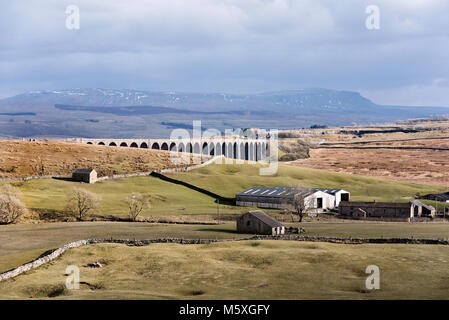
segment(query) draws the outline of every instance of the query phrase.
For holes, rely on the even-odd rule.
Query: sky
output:
[[[449,106],[449,1],[444,0],[220,0],[16,0],[0,2],[0,98],[28,91],[79,88],[101,88],[164,91],[249,93],[315,87],[343,90],[358,91],[378,104],[437,106]],[[370,14],[365,11],[368,5],[375,5],[379,10],[379,29],[368,29],[365,23]],[[70,4],[79,7],[79,29],[67,28],[65,20],[73,21],[65,11]]]

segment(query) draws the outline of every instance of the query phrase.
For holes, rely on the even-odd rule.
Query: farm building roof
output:
[[[421,199],[433,200],[440,201],[449,201],[449,192],[445,192],[447,193],[433,194],[428,194],[421,197]]]
[[[345,190],[341,189],[331,189],[317,188],[312,189],[314,190],[321,191],[329,194],[334,195],[339,192],[341,191],[345,191],[346,192]]]
[[[258,210],[256,211],[249,211],[247,214],[251,215],[258,219],[267,225],[271,227],[282,227],[283,225],[279,222],[273,218],[263,212],[263,211]]]
[[[245,190],[236,195],[241,196],[245,196],[266,197],[283,198],[288,197],[292,197],[298,194],[302,194],[300,195],[305,196],[321,191],[333,195],[342,190],[343,189],[333,189],[311,188],[304,188],[286,187],[282,187],[278,186],[270,188],[260,187],[253,187]]]
[[[77,169],[73,172],[76,173],[90,173],[95,170],[93,169]]]
[[[415,200],[411,202],[416,206],[420,206],[425,208],[431,211],[435,210],[435,208],[429,205],[427,205],[418,200]]]
[[[298,189],[291,187],[274,187],[270,188],[260,187],[254,187],[247,189],[237,195],[243,196],[247,196],[268,197],[286,197],[290,196],[292,197],[296,194],[298,193]],[[310,195],[312,193],[313,193],[309,188]]]
[[[374,207],[381,208],[400,208],[409,207],[411,206],[411,202],[341,202],[339,207],[359,207],[364,208],[362,207],[367,207],[376,208]]]

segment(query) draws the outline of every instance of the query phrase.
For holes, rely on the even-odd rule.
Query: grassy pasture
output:
[[[124,199],[133,192],[138,192],[151,196],[151,208],[145,209],[141,216],[163,216],[201,214],[216,214],[217,210],[217,205],[215,199],[181,186],[166,182],[154,177],[146,176],[103,181],[92,184],[82,184],[74,182],[54,179],[44,179],[32,180],[25,182],[15,182],[14,185],[18,186],[23,195],[22,199],[29,209],[43,209],[59,211],[64,210],[71,188],[76,187],[80,187],[90,191],[100,196],[100,213],[104,215],[110,215],[123,216],[127,215],[127,206]],[[226,205],[220,205],[220,209],[228,213],[240,213],[244,209]]]
[[[247,188],[254,186],[268,187],[290,185],[301,185],[306,187],[329,188],[335,188],[344,189],[351,192],[351,199],[355,201],[404,201],[409,201],[418,191],[422,194],[444,191],[444,187],[425,184],[370,178],[321,170],[284,165],[280,165],[276,174],[271,176],[259,175],[259,169],[262,165],[234,164],[216,164],[187,172],[181,172],[169,174],[170,177],[185,181],[209,190],[215,190],[223,196],[232,197]]]
[[[33,225],[29,224],[0,226],[0,272],[6,271],[36,258],[49,249],[53,249],[71,241],[90,238],[115,238],[144,239],[168,237],[194,239],[228,239],[245,237],[249,235],[235,233],[235,223],[229,223],[218,225],[187,225],[165,224],[134,223],[116,222],[71,222],[69,223],[50,223]],[[449,223],[406,223],[350,222],[344,222],[338,223],[303,223],[302,227],[306,229],[306,235],[312,236],[371,238],[384,238],[389,237],[410,238],[449,239]]]
[[[11,280],[0,283],[0,299],[6,299],[215,299],[446,299],[449,286],[449,271],[447,267],[449,246],[421,245],[349,245],[322,243],[278,241],[245,241],[204,245],[155,244],[143,247],[132,247],[114,244],[90,245],[71,250],[55,261]],[[80,267],[81,286],[79,290],[65,290],[65,270],[68,265],[76,265]],[[380,290],[366,290],[365,281],[368,276],[365,272],[366,267],[373,264],[380,268]],[[105,267],[94,269],[86,267],[87,263],[100,261]]]
[[[187,172],[174,173],[170,176],[212,191],[226,197],[233,197],[239,192],[251,186],[301,185],[310,187],[341,188],[351,192],[352,200],[381,201],[409,201],[418,192],[423,193],[439,192],[444,191],[442,187],[423,184],[376,179],[336,173],[322,170],[308,169],[284,165],[280,165],[277,174],[270,176],[259,175],[259,169],[261,165],[244,164],[240,165],[225,165],[216,164]],[[54,179],[46,179],[32,180],[25,182],[13,182],[23,193],[23,201],[29,208],[62,211],[65,206],[70,189],[75,186],[84,188],[99,195],[101,199],[101,214],[123,216],[127,214],[127,208],[124,199],[133,192],[138,192],[151,196],[151,202],[152,208],[144,210],[142,216],[156,216],[217,215],[217,204],[213,198],[187,188],[147,176],[104,181],[92,185]],[[219,212],[229,214],[246,212],[248,208],[237,207],[219,204]]]
[[[24,224],[0,226],[0,267],[0,272],[3,272],[35,259],[48,250],[56,248],[66,243],[82,239],[95,238],[111,238],[138,239],[160,238],[167,237],[195,239],[204,238],[220,239],[227,238],[239,238],[247,235],[235,233],[235,224],[215,225],[187,225],[116,222],[68,222],[66,223]]]

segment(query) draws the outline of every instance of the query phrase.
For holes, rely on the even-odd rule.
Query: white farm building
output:
[[[350,193],[344,190],[340,189],[303,188],[285,187],[274,187],[270,188],[258,187],[253,187],[248,189],[247,189],[236,195],[236,204],[239,206],[251,206],[263,208],[271,208],[280,209],[285,208],[291,204],[296,196],[300,196],[304,201],[304,205],[306,210],[320,209],[325,210],[336,209],[341,201],[349,201]]]

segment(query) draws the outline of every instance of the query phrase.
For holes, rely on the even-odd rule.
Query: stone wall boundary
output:
[[[153,172],[164,173],[186,172],[195,169],[204,167],[209,165],[220,159],[224,158],[224,156],[217,156],[207,160],[203,163],[195,165],[190,166],[186,166],[156,170],[144,172],[133,173],[123,174],[119,174],[101,177],[97,178],[97,181],[111,180],[124,178],[144,176],[150,176]],[[42,179],[63,178],[70,179],[72,175],[43,175],[41,176],[13,177],[6,177],[0,178],[0,181],[26,181],[36,179]]]
[[[74,241],[52,251],[48,254],[37,259],[6,272],[0,274],[0,282],[9,279],[16,277],[23,273],[36,268],[57,258],[63,254],[67,250],[85,245],[107,243],[132,245],[137,246],[141,246],[159,243],[192,244],[207,244],[223,242],[242,241],[273,240],[295,241],[318,242],[324,242],[342,244],[415,244],[438,245],[449,245],[449,240],[441,239],[424,239],[402,238],[351,238],[329,237],[302,236],[300,235],[281,235],[277,236],[261,235],[254,236],[235,239],[194,239],[172,238],[162,238],[141,240],[131,239],[93,239]]]

